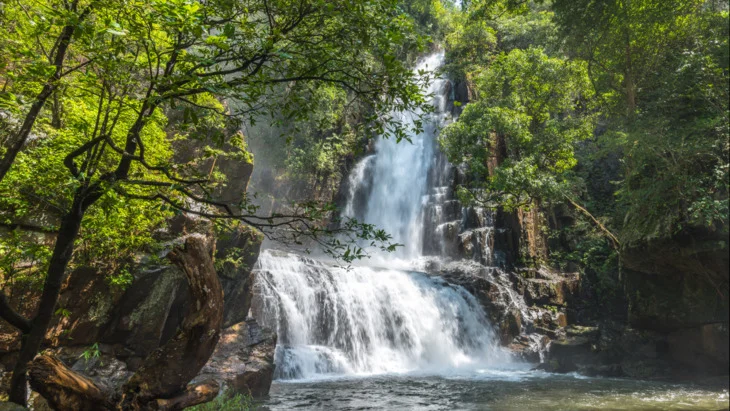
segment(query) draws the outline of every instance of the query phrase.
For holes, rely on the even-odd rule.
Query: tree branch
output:
[[[10,305],[4,292],[5,291],[0,291],[0,316],[13,326],[18,329],[25,334],[29,332],[31,328],[31,322],[27,319],[22,316],[13,309]]]
[[[591,219],[596,225],[610,240],[614,248],[619,253],[621,245],[619,241],[616,236],[591,214],[588,210],[581,206],[571,199],[566,195],[564,195],[567,201],[578,210]]]

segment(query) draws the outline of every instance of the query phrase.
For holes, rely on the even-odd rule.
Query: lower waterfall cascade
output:
[[[498,344],[483,309],[475,298],[460,286],[452,286],[439,278],[416,272],[368,267],[343,268],[331,266],[317,260],[279,251],[266,251],[261,255],[258,272],[263,311],[256,316],[268,323],[278,320],[277,377],[285,379],[306,378],[336,374],[354,375],[417,372],[449,373],[509,365],[511,361],[509,353]]]

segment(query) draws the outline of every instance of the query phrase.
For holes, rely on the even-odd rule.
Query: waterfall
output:
[[[372,374],[418,372],[448,373],[504,365],[510,358],[496,342],[493,331],[479,302],[462,287],[449,285],[444,280],[421,273],[366,267],[355,267],[349,270],[293,254],[269,250],[261,254],[258,271],[261,302],[254,305],[262,311],[254,313],[267,325],[274,323],[279,335],[276,357],[278,378],[308,378],[329,374]]]
[[[393,241],[403,245],[394,255],[398,257],[410,259],[422,256],[423,240],[423,230],[422,215],[425,198],[428,193],[429,173],[435,158],[436,133],[445,115],[444,105],[448,97],[444,95],[445,80],[436,77],[429,85],[425,91],[427,95],[432,96],[435,110],[423,124],[424,132],[419,134],[409,133],[409,141],[396,142],[394,138],[381,138],[376,141],[375,149],[376,154],[361,161],[354,169],[349,180],[349,196],[343,214],[386,229],[393,237]],[[424,59],[415,69],[433,73],[443,62],[444,53],[436,53]],[[419,112],[393,113],[406,127],[412,127],[415,119],[424,113]]]
[[[279,338],[276,355],[276,377],[284,379],[313,378],[324,375],[352,375],[420,372],[441,374],[490,368],[510,363],[510,355],[500,347],[482,305],[462,287],[450,284],[440,278],[408,269],[393,269],[424,255],[424,248],[433,243],[434,225],[444,228],[444,221],[452,218],[459,222],[463,213],[449,191],[447,174],[453,170],[436,148],[436,133],[446,118],[447,82],[436,78],[425,91],[433,97],[435,111],[424,124],[424,133],[409,135],[411,142],[382,138],[376,142],[375,153],[364,158],[353,168],[348,180],[347,202],[342,214],[384,228],[404,247],[378,261],[377,266],[359,265],[347,269],[314,259],[280,251],[267,250],[260,255],[255,272],[257,280],[252,311],[261,322],[277,330]],[[424,59],[416,69],[434,72],[443,61],[443,53],[437,53]],[[420,113],[394,113],[406,124],[411,124]]]

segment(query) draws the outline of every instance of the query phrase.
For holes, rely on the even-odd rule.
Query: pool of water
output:
[[[678,384],[620,379],[590,378],[573,375],[561,375],[532,371],[485,371],[466,376],[441,377],[420,375],[389,375],[322,379],[301,381],[274,381],[269,398],[259,405],[262,410],[291,410],[295,409],[332,410],[726,410],[730,407],[727,380],[719,380],[682,384]]]

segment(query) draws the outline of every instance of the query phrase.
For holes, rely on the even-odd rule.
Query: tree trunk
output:
[[[143,409],[151,402],[158,398],[171,398],[185,390],[187,385],[199,372],[209,359],[213,352],[219,339],[223,315],[223,291],[213,264],[211,248],[207,246],[204,236],[193,236],[187,238],[184,249],[177,248],[169,254],[169,259],[179,267],[186,275],[191,295],[191,305],[180,329],[174,338],[147,357],[142,366],[123,387],[122,409]]]
[[[626,62],[625,79],[627,114],[629,118],[632,118],[636,109],[636,88],[633,70],[631,48],[628,38],[625,53]]]
[[[83,217],[85,209],[82,205],[81,195],[77,193],[72,209],[63,217],[49,265],[37,313],[31,322],[30,332],[22,334],[21,348],[18,359],[13,371],[10,387],[9,400],[18,404],[25,405],[27,398],[26,372],[28,363],[32,360],[39,351],[44,340],[47,328],[51,321],[64,279],[67,266],[73,255],[74,242],[78,234]]]
[[[627,0],[624,6],[625,24],[624,32],[625,40],[625,57],[624,84],[626,92],[627,116],[631,119],[633,118],[636,108],[636,88],[633,64],[633,60],[631,42],[631,8],[631,4],[630,0]]]
[[[58,129],[62,129],[62,111],[63,111],[59,95],[62,91],[61,87],[56,89],[53,94],[53,102],[51,108],[52,113],[52,117],[51,124],[53,128]]]

